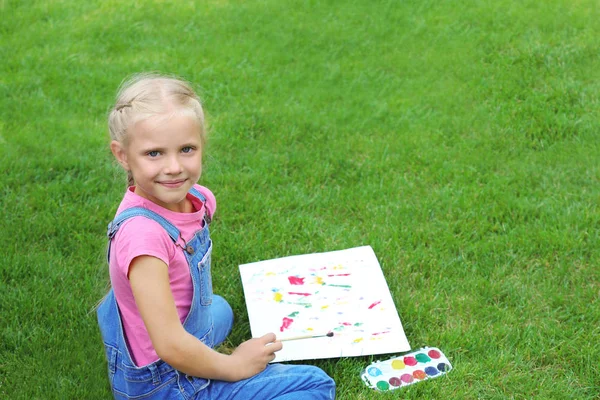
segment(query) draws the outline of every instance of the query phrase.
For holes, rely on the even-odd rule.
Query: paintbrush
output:
[[[334,333],[333,332],[329,332],[325,334],[314,335],[308,334],[310,335],[303,335],[290,337],[279,339],[277,339],[277,341],[282,342],[296,340],[306,339],[324,337],[333,337]]]

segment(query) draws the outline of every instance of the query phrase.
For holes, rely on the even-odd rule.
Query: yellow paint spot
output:
[[[283,295],[281,293],[277,292],[274,295],[274,300],[277,302],[281,302],[283,297]]]
[[[329,305],[325,305],[321,307],[321,309],[325,309],[329,307]]]
[[[402,360],[398,359],[394,360],[393,360],[391,364],[392,368],[395,369],[399,370],[405,368],[405,364]]]
[[[305,330],[309,331],[313,331],[313,329],[314,328],[310,327]]]
[[[358,338],[353,341],[354,343],[358,343],[362,341],[363,340],[362,336],[361,338]]]
[[[315,278],[315,282],[313,283],[317,284],[322,285],[324,284],[323,278],[318,276],[316,277]]]
[[[273,272],[268,272],[267,271],[266,276],[274,276],[277,275]]]

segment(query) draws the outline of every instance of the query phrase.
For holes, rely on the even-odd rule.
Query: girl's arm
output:
[[[170,287],[167,265],[160,259],[150,256],[135,257],[130,266],[129,278],[135,300],[155,350],[160,358],[178,370],[190,375],[210,379],[229,381],[236,381],[250,377],[264,370],[267,364],[275,358],[274,353],[282,348],[281,342],[276,342],[275,334],[271,333],[259,338],[249,340],[243,343],[230,355],[218,353],[187,332],[181,324]]]

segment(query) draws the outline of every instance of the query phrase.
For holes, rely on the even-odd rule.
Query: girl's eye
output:
[[[148,156],[152,157],[156,157],[160,154],[159,153],[158,151],[149,151],[147,154]]]
[[[189,153],[193,151],[193,148],[189,146],[185,146],[187,147],[182,148],[182,152],[185,153]]]

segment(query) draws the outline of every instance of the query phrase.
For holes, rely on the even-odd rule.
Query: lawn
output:
[[[176,74],[194,83],[202,98],[211,125],[201,183],[214,190],[219,207],[212,228],[214,289],[233,305],[237,322],[227,344],[232,347],[251,337],[237,265],[269,258],[371,245],[380,261],[411,347],[436,346],[445,352],[455,368],[448,375],[388,393],[373,392],[359,380],[366,365],[390,355],[313,361],[336,380],[338,399],[422,398],[481,399],[591,399],[600,396],[600,254],[599,249],[600,141],[600,8],[595,0],[508,1],[398,0],[298,1],[288,0],[240,1],[0,1],[0,202],[2,213],[0,272],[0,399],[94,399],[111,398],[94,306],[107,290],[106,230],[125,188],[125,177],[111,158],[105,118],[119,84],[127,75],[144,70]]]

